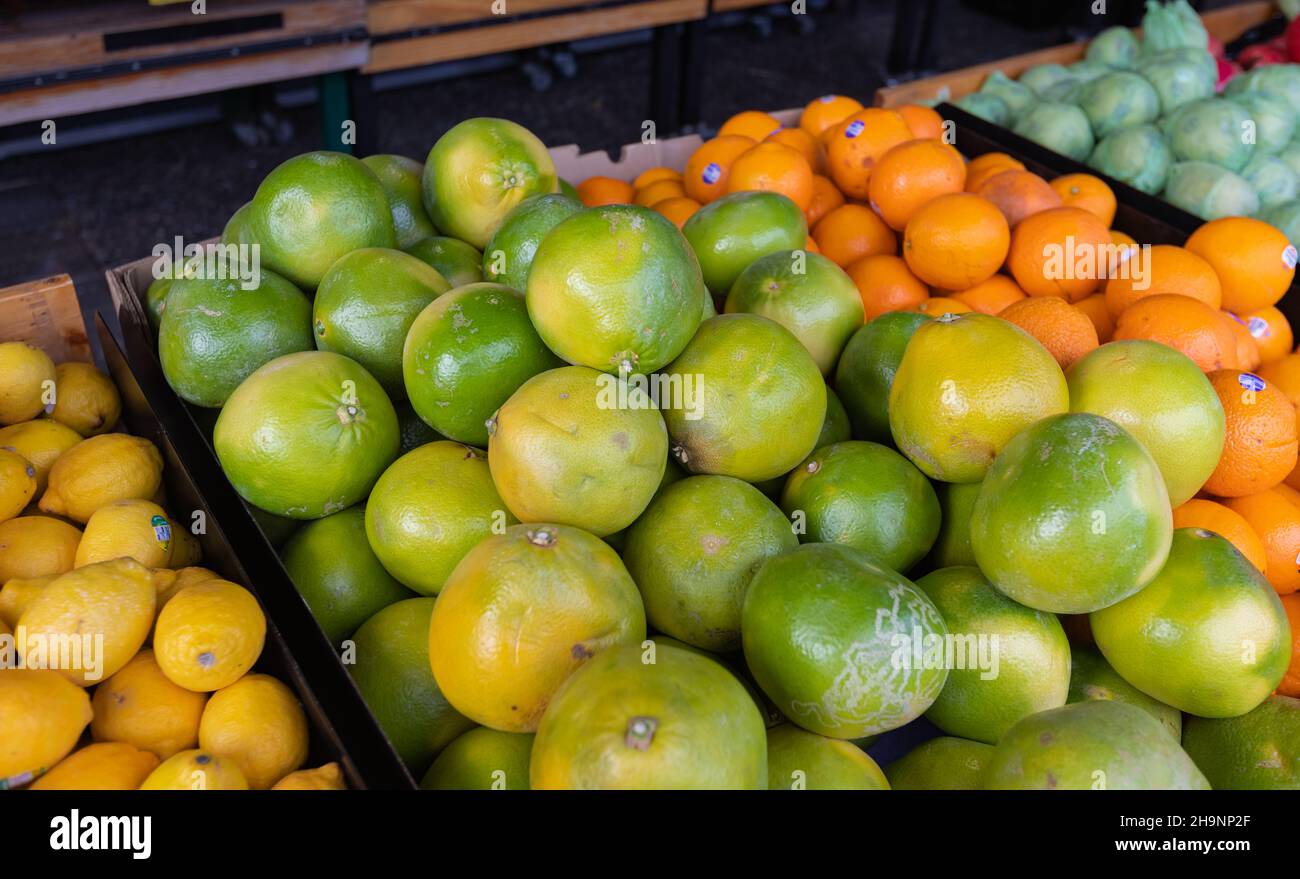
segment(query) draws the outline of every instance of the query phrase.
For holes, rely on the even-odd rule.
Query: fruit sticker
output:
[[[1253,338],[1262,338],[1268,334],[1268,323],[1263,318],[1255,316],[1248,319],[1246,323],[1247,328]]]
[[[1294,270],[1297,265],[1298,254],[1296,246],[1289,245],[1283,249],[1282,260],[1285,266],[1289,269]]]
[[[1238,382],[1243,389],[1256,392],[1263,391],[1267,384],[1259,377],[1250,373],[1241,373],[1238,378]]]
[[[171,537],[171,528],[169,522],[162,516],[154,515],[151,519],[150,524],[153,530],[155,539],[165,551],[169,548]]]
[[[850,139],[858,137],[863,131],[865,127],[865,123],[861,120],[853,120],[846,128],[844,136]]]
[[[705,182],[710,185],[717,183],[721,176],[722,170],[720,166],[716,163],[709,163],[702,173],[702,177]]]

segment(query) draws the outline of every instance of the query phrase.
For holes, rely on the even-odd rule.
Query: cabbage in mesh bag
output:
[[[1214,97],[1218,73],[1213,67],[1187,57],[1187,53],[1175,50],[1156,54],[1144,59],[1138,71],[1151,85],[1159,97],[1162,116],[1167,116],[1179,108],[1194,101]],[[1210,58],[1207,52],[1205,57]]]
[[[1072,82],[1073,78],[1068,68],[1059,64],[1049,63],[1033,66],[1024,71],[1019,78],[1020,83],[1032,89],[1041,98],[1048,89],[1062,82]]]
[[[1262,92],[1271,93],[1287,101],[1294,113],[1300,114],[1300,64],[1270,64],[1256,67],[1248,73],[1237,76],[1230,80],[1224,90],[1225,96],[1232,97],[1248,92]]]
[[[1247,110],[1255,124],[1255,153],[1276,154],[1286,147],[1296,133],[1297,117],[1283,98],[1271,92],[1244,92],[1235,96],[1232,100]]]
[[[1251,157],[1252,148],[1253,121],[1245,108],[1228,99],[1217,98],[1198,101],[1183,106],[1161,124],[1176,158],[1182,161],[1200,161],[1213,163],[1231,171],[1239,171]]]
[[[1046,147],[1080,161],[1088,158],[1094,146],[1094,136],[1087,116],[1079,107],[1069,104],[1050,102],[1040,102],[1015,124],[1014,132]]]
[[[985,80],[980,89],[980,93],[997,97],[1005,104],[1012,118],[1019,118],[1029,111],[1038,101],[1037,95],[1027,86],[1007,77],[1000,71],[994,71]]]
[[[1292,168],[1284,161],[1274,156],[1261,153],[1254,156],[1241,171],[1241,176],[1255,188],[1261,207],[1266,208],[1295,199],[1300,192],[1300,179]]]
[[[1101,138],[1121,129],[1152,122],[1159,116],[1160,104],[1156,91],[1141,75],[1127,71],[1115,71],[1080,87],[1075,97],[1077,103],[1087,116],[1096,137]]]
[[[1088,45],[1085,54],[1087,60],[1118,69],[1133,69],[1136,65],[1141,49],[1139,41],[1135,34],[1128,27],[1116,26],[1102,31]]]
[[[995,95],[981,92],[974,92],[966,95],[954,102],[956,106],[978,117],[997,125],[1004,126],[1009,125],[1011,118],[1011,113],[1005,102]]]
[[[1153,125],[1141,125],[1117,131],[1103,139],[1097,146],[1088,160],[1090,166],[1111,177],[1126,183],[1148,194],[1156,195],[1164,189],[1173,159],[1172,153],[1161,132]]]
[[[1164,3],[1148,0],[1145,14],[1141,23],[1145,52],[1156,52],[1179,47],[1205,49],[1208,43],[1208,34],[1199,16],[1185,0]]]
[[[1176,163],[1171,167],[1164,195],[1165,199],[1176,206],[1207,221],[1229,216],[1251,216],[1260,209],[1259,198],[1253,186],[1242,177],[1222,167],[1205,162],[1192,161]]]

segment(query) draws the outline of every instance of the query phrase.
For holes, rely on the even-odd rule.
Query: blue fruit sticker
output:
[[[721,167],[716,163],[709,163],[702,172],[702,178],[706,184],[712,185],[720,179],[722,172]]]
[[[1258,392],[1265,389],[1266,383],[1259,377],[1250,373],[1243,373],[1238,376],[1238,381],[1241,387],[1246,390]]]
[[[851,139],[855,138],[861,134],[865,127],[865,123],[861,120],[853,120],[846,128],[844,136]]]
[[[154,531],[155,539],[161,546],[164,550],[168,550],[171,537],[171,527],[169,522],[162,516],[155,515],[151,519],[150,524]]]
[[[1268,325],[1264,319],[1259,317],[1252,317],[1248,319],[1246,326],[1251,335],[1256,338],[1261,338],[1267,335]]]

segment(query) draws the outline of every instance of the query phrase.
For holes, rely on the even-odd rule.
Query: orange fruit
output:
[[[839,124],[828,138],[826,146],[826,162],[831,178],[847,197],[864,200],[869,198],[869,180],[875,165],[892,147],[915,138],[902,116],[890,109],[868,108],[854,114]]]
[[[1127,262],[1128,270],[1120,270],[1106,282],[1104,289],[1108,311],[1116,319],[1128,307],[1143,297],[1166,294],[1178,294],[1197,299],[1217,310],[1221,305],[1221,287],[1217,276],[1208,262],[1185,248],[1172,245],[1156,245],[1132,255]]]
[[[1240,316],[1257,345],[1261,364],[1268,364],[1281,360],[1291,354],[1294,341],[1292,328],[1283,313],[1274,306],[1266,306]]]
[[[773,116],[765,112],[753,110],[747,110],[736,114],[725,121],[718,131],[718,136],[737,135],[746,136],[756,142],[763,140],[781,127],[781,123]]]
[[[663,180],[669,180],[682,181],[682,174],[674,169],[663,166],[658,166],[647,169],[637,176],[633,182],[634,189],[640,190],[653,183]]]
[[[1016,169],[1005,169],[986,177],[974,193],[992,202],[1005,216],[1009,225],[1014,226],[1027,216],[1062,205],[1061,198],[1043,178],[1028,171]]]
[[[1105,277],[1118,276],[1123,265],[1140,251],[1140,246],[1133,237],[1121,231],[1112,229],[1110,234],[1112,243],[1114,247],[1112,259],[1107,262]]]
[[[776,142],[793,149],[803,155],[811,168],[816,172],[820,170],[824,163],[824,158],[820,144],[817,139],[801,128],[787,128],[783,127],[768,136],[765,142]]]
[[[942,139],[944,121],[940,115],[932,108],[916,104],[904,104],[894,108],[905,120],[915,137],[938,140]]]
[[[1083,299],[1099,288],[1103,272],[1099,269],[1104,264],[1112,242],[1109,231],[1095,216],[1079,208],[1059,207],[1038,212],[1023,219],[1012,231],[1007,263],[1015,280],[1029,296],[1058,296],[1073,302]]]
[[[1274,488],[1250,495],[1228,499],[1224,502],[1227,507],[1242,516],[1259,536],[1264,546],[1267,560],[1265,574],[1275,591],[1282,595],[1294,594],[1300,586],[1300,510]]]
[[[1007,154],[998,152],[990,152],[979,156],[967,163],[966,191],[972,193],[990,177],[1002,171],[1011,169],[1026,170],[1023,163]]]
[[[850,97],[835,95],[825,95],[808,102],[800,118],[799,127],[814,137],[819,137],[827,130],[837,125],[847,117],[864,108],[860,102]]]
[[[1208,377],[1224,408],[1226,422],[1225,443],[1218,465],[1203,487],[1210,493],[1222,497],[1238,497],[1258,493],[1282,482],[1297,464],[1297,434],[1296,409],[1283,392],[1252,373],[1226,369],[1211,372]]]
[[[1243,516],[1221,503],[1207,499],[1193,498],[1173,510],[1173,528],[1201,528],[1218,534],[1231,542],[1246,559],[1262,573],[1266,572],[1267,556],[1263,541]]]
[[[1057,361],[1062,369],[1066,369],[1081,357],[1099,346],[1098,336],[1094,325],[1086,314],[1058,297],[1028,297],[1008,306],[998,316],[1020,327],[1040,342]]]
[[[1232,313],[1227,311],[1218,312],[1223,322],[1229,329],[1235,340],[1234,356],[1231,363],[1225,363],[1225,368],[1234,368],[1243,370],[1252,371],[1259,367],[1261,361],[1259,347],[1255,339],[1250,333],[1244,320]]]
[[[768,141],[756,145],[738,157],[732,164],[727,184],[727,192],[732,193],[744,191],[771,191],[787,196],[803,211],[812,202],[813,188],[813,171],[807,160],[797,151],[780,143]]]
[[[879,160],[869,176],[868,189],[871,206],[893,230],[902,231],[915,213],[936,197],[963,191],[966,170],[964,160],[955,148],[938,140],[928,139],[915,139],[900,144],[887,151]]]
[[[654,182],[636,191],[634,198],[634,203],[641,206],[650,207],[659,202],[673,197],[685,197],[685,189],[680,181],[670,180],[665,179]]]
[[[982,313],[996,315],[1009,305],[1025,298],[1026,294],[1007,275],[995,274],[989,279],[963,291],[952,293],[951,297]]]
[[[1117,201],[1113,192],[1106,183],[1094,175],[1083,173],[1075,173],[1055,178],[1050,185],[1058,194],[1065,205],[1084,209],[1093,214],[1108,227],[1112,224],[1117,208]]]
[[[965,290],[990,278],[1000,267],[1007,256],[1011,235],[1006,219],[991,202],[969,193],[955,193],[933,199],[913,215],[904,232],[903,255],[914,274],[926,283],[948,290]]]
[[[805,243],[805,251],[816,253],[821,253],[820,249],[811,235],[807,235]]]
[[[1300,353],[1292,353],[1285,357],[1262,366],[1258,372],[1259,376],[1282,391],[1300,411]]]
[[[606,205],[632,203],[636,194],[633,186],[625,181],[603,176],[593,176],[579,183],[576,188],[579,198],[586,207],[593,207]]]
[[[1288,485],[1285,481],[1275,486],[1269,490],[1279,494],[1299,509],[1300,509],[1300,491]]]
[[[1200,301],[1174,293],[1143,298],[1125,310],[1116,323],[1113,339],[1146,339],[1164,344],[1179,351],[1191,359],[1206,373],[1221,369],[1236,359],[1236,342],[1232,332],[1217,311]]]
[[[928,288],[911,273],[903,259],[891,254],[877,254],[864,257],[850,264],[845,270],[857,287],[863,303],[866,322],[886,312],[914,310],[929,298]]]
[[[687,161],[682,180],[686,195],[702,204],[707,204],[727,193],[727,180],[730,169],[735,160],[755,145],[754,139],[737,135],[718,136],[702,144]]]
[[[828,212],[813,228],[812,235],[823,254],[842,268],[865,256],[880,254],[895,254],[898,246],[896,236],[878,215],[865,206],[857,204],[844,204]]]
[[[1204,258],[1215,269],[1222,286],[1222,308],[1239,314],[1246,313],[1274,304],[1284,295],[1294,279],[1297,253],[1284,234],[1268,223],[1247,217],[1227,217],[1208,222],[1198,228],[1186,242],[1186,248]]]
[[[702,207],[700,203],[687,197],[672,197],[656,202],[650,208],[668,219],[681,229],[686,220]]]
[[[971,307],[960,301],[950,297],[938,296],[932,296],[919,304],[915,310],[923,314],[937,318],[947,314],[960,314],[975,311]]]
[[[1104,294],[1096,293],[1073,304],[1091,320],[1096,330],[1099,342],[1104,345],[1113,338],[1115,323],[1108,310]]]
[[[829,178],[818,174],[814,174],[812,199],[804,212],[809,229],[815,226],[827,213],[845,203],[844,197]]]
[[[1277,693],[1295,698],[1300,698],[1300,594],[1293,593],[1280,597],[1288,618],[1292,639],[1292,657],[1288,670],[1278,686]]]

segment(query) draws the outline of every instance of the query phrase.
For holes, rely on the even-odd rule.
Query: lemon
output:
[[[154,582],[157,589],[158,610],[159,614],[170,599],[181,590],[196,583],[211,580],[221,579],[218,574],[206,568],[195,566],[191,566],[170,570],[154,570]]]
[[[140,790],[248,790],[248,782],[233,761],[198,749],[193,749],[178,753],[162,763],[141,783]]]
[[[293,692],[283,683],[268,675],[252,673],[213,694],[204,710],[199,730],[200,748],[233,760],[237,764],[253,789],[267,789],[304,763],[308,748],[308,729],[306,716]]]
[[[54,407],[48,416],[87,437],[105,433],[115,425],[121,413],[121,397],[111,379],[91,364],[80,362],[66,362],[56,367],[56,393]]]
[[[173,544],[173,528],[163,508],[147,500],[133,499],[112,502],[101,507],[92,514],[86,524],[76,553],[75,566],[80,567],[116,558],[129,557],[149,568],[165,567],[170,563]]]
[[[290,773],[275,784],[271,790],[345,790],[346,786],[343,780],[341,771],[337,763],[331,762],[315,769],[307,770],[300,770]]]
[[[155,446],[147,440],[123,434],[107,434],[87,439],[62,454],[51,468],[47,490],[40,500],[39,507],[44,512],[65,516],[84,524],[99,507],[116,500],[140,498],[151,499],[161,488],[162,457]]]
[[[15,578],[32,578],[62,574],[73,569],[75,556],[82,534],[78,528],[60,520],[44,516],[23,516],[0,523],[0,584]]]
[[[218,579],[195,583],[172,596],[158,616],[154,637],[154,648],[159,666],[170,680],[184,688],[198,692],[213,692],[234,683],[250,669],[261,653],[266,631],[265,617],[255,597],[240,585]]]
[[[32,464],[19,454],[11,449],[0,448],[0,523],[18,516],[28,504],[36,490],[36,471]]]
[[[32,578],[12,578],[0,588],[0,621],[11,627],[16,625],[23,612],[39,594],[42,589],[56,578],[52,576]]]
[[[92,744],[82,748],[68,756],[30,786],[30,790],[136,790],[159,762],[157,756],[124,743],[111,742]]]
[[[168,566],[175,568],[184,568],[194,566],[202,557],[201,547],[198,540],[192,532],[179,523],[173,520],[169,520],[171,532],[171,555]]]
[[[82,436],[70,428],[51,419],[38,419],[0,428],[0,447],[11,448],[28,460],[36,470],[37,496],[43,494],[47,486],[49,472],[54,463],[61,454],[82,441]]]
[[[91,718],[90,696],[56,672],[47,670],[0,668],[0,790],[21,785],[51,768],[72,750]]]
[[[46,651],[43,660],[78,685],[90,686],[114,674],[132,658],[144,643],[154,616],[156,594],[150,570],[130,559],[116,559],[76,569],[59,577],[47,585],[23,612],[17,625],[27,631],[28,647],[24,660],[32,666],[39,655],[31,640],[38,635],[45,636]]]
[[[34,419],[46,410],[47,400],[52,400],[56,381],[56,370],[54,364],[44,352],[24,342],[0,342],[0,425],[9,425]]]
[[[97,688],[92,699],[94,715],[91,725],[92,738],[98,742],[121,742],[152,753],[162,760],[198,744],[200,723],[207,700],[206,694],[192,692],[171,682],[160,669],[152,650],[144,649],[114,675]]]

